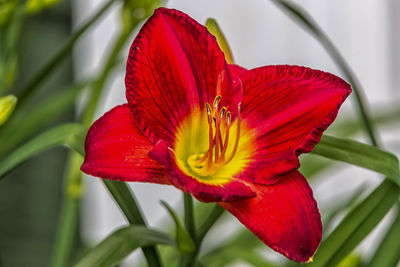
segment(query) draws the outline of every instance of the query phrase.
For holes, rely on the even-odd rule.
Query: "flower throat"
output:
[[[209,148],[205,153],[197,154],[193,154],[187,158],[187,163],[191,169],[199,175],[204,176],[213,175],[220,167],[230,163],[237,151],[240,137],[240,103],[238,106],[237,124],[236,133],[236,139],[233,148],[227,156],[227,151],[229,139],[229,131],[232,125],[231,118],[231,112],[227,111],[226,107],[219,108],[219,104],[222,96],[217,96],[213,102],[212,108],[209,103],[206,103],[206,107],[209,130]],[[225,129],[225,135],[223,139],[223,129]]]

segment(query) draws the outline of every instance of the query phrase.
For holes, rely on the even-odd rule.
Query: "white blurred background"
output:
[[[387,105],[395,106],[399,99],[399,78],[397,74],[400,68],[400,55],[398,48],[400,41],[400,2],[393,0],[380,1],[374,0],[322,0],[318,1],[304,0],[296,2],[307,10],[331,39],[346,59],[363,85],[370,109],[375,110],[379,107]],[[237,64],[250,68],[264,65],[281,64],[303,65],[341,75],[331,59],[321,45],[307,32],[268,0],[245,1],[241,0],[170,0],[165,6],[183,11],[203,24],[208,17],[215,18],[226,35]],[[97,178],[89,177],[85,179],[87,193],[84,201],[83,216],[83,228],[84,238],[91,242],[99,241],[112,231],[126,222],[101,182]],[[117,5],[113,12],[109,13],[105,19],[81,41],[75,51],[76,77],[82,79],[98,72],[110,43],[116,36],[116,30],[120,21]],[[330,179],[320,179],[318,183],[312,183],[315,196],[320,207],[328,205],[331,200],[348,192],[352,192],[361,182],[367,181],[371,187],[380,181],[381,177],[371,172],[355,167],[344,167],[335,168],[335,172],[323,172]],[[179,208],[182,193],[171,187],[148,184],[130,183],[143,209],[149,225],[157,227],[171,220],[158,202],[162,199]],[[125,67],[123,64],[115,69],[112,79],[108,81],[107,91],[97,112],[98,117],[116,105],[126,102],[124,82]],[[105,0],[75,1],[74,8],[75,25],[78,25],[92,14]],[[379,132],[381,139],[385,141],[384,145],[394,153],[400,149],[394,145],[400,130],[391,128]],[[358,248],[371,252],[379,235],[375,232]],[[339,116],[355,115],[353,108],[353,98],[349,97]],[[210,246],[225,235],[218,232],[217,238],[207,241]],[[233,219],[231,232],[240,225]],[[378,232],[385,227],[385,222],[379,226]],[[134,256],[129,259],[134,262],[138,259]],[[362,136],[357,136],[361,140],[368,141]],[[127,45],[125,56],[129,55]]]

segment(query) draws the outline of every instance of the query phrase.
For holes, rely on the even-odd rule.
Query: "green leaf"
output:
[[[142,225],[145,226],[146,224],[140,208],[137,203],[133,194],[125,182],[102,179],[103,182],[117,203],[119,207],[122,211],[130,224]],[[147,261],[150,266],[162,266],[159,259],[158,252],[155,247],[149,247],[143,247],[142,249]]]
[[[309,180],[315,177],[319,173],[324,170],[325,170],[333,165],[334,161],[331,160],[314,154],[308,153],[309,154],[304,154],[299,157],[300,165],[299,171]]]
[[[71,147],[79,153],[84,155],[83,147],[85,132],[86,132],[80,124],[72,123],[70,124],[65,124],[51,129],[41,134],[30,140],[15,150],[0,161],[0,179],[14,168],[26,160],[35,155],[46,150],[56,146],[63,145]]]
[[[322,214],[322,218],[323,228],[324,230],[329,229],[337,215],[341,213],[342,211],[347,210],[353,206],[360,197],[366,190],[367,187],[366,184],[361,184],[355,191],[350,194],[350,196],[344,197],[338,197],[338,200],[333,203],[331,207],[328,208],[326,212]]]
[[[394,204],[398,201],[399,193],[398,187],[388,180],[386,178],[372,193],[353,209],[347,215],[334,231],[330,234],[326,240],[322,242],[314,258],[315,261],[309,265],[310,267],[321,266],[335,266],[353,250],[376,226],[382,219]]]
[[[64,114],[68,110],[74,107],[77,97],[87,85],[89,83],[80,83],[68,86],[62,90],[42,100],[33,106],[19,105],[12,118],[0,129],[0,140],[2,141],[2,145],[0,148],[0,156],[10,151],[30,136],[34,135],[43,128]],[[7,143],[3,141],[7,139]]]
[[[176,242],[179,249],[182,253],[190,253],[195,251],[196,250],[196,246],[189,233],[188,233],[179,217],[169,204],[164,201],[161,201],[161,203],[167,210],[171,216],[174,221],[176,228]]]
[[[208,18],[205,25],[210,33],[215,36],[218,44],[220,48],[223,52],[225,56],[225,58],[228,64],[234,64],[234,59],[230,48],[225,36],[222,31],[215,19],[211,18]]]
[[[114,266],[120,262],[134,250],[140,247],[152,246],[158,244],[171,245],[175,245],[173,239],[164,233],[146,228],[142,226],[128,226],[114,232],[99,244],[93,248],[89,250],[87,254],[74,266],[77,267],[101,267]]]
[[[357,267],[362,266],[362,260],[360,255],[354,254],[350,254],[342,260],[337,266],[338,267]]]
[[[395,267],[400,260],[400,213],[398,208],[397,210],[397,215],[394,219],[387,232],[384,238],[380,244],[370,262],[367,266],[374,267],[379,267],[383,266],[388,267]]]
[[[323,135],[320,142],[311,152],[328,158],[345,162],[371,170],[382,174],[386,176],[398,185],[400,185],[400,179],[399,162],[396,156],[388,152],[382,150],[376,147],[372,146],[348,139],[341,139],[334,137]]]

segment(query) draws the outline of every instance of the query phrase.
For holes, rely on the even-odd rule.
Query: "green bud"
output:
[[[154,9],[158,8],[160,5],[160,0],[125,0],[124,3],[122,10],[122,16],[121,14],[122,22],[124,27],[129,29],[132,25],[134,25],[138,22],[152,15],[154,11]]]
[[[207,20],[205,25],[210,33],[215,36],[218,44],[220,48],[223,52],[225,56],[225,58],[228,64],[234,64],[234,59],[231,50],[225,37],[223,33],[215,19],[209,18]]]
[[[30,14],[38,13],[39,12],[43,10],[51,7],[61,1],[59,0],[28,0],[26,3],[26,12]]]
[[[10,116],[12,113],[14,109],[17,102],[17,98],[16,97],[12,95],[7,95],[9,96],[1,97],[0,100],[0,126],[4,124]]]

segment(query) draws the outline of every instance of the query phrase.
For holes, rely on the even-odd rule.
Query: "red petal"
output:
[[[242,223],[251,231],[255,234],[266,244],[273,249],[281,253],[290,259],[300,262],[307,262],[311,259],[319,245],[322,234],[322,226],[319,212],[311,190],[305,179],[297,170],[286,175],[278,182],[269,186],[253,184],[252,189],[257,193],[257,197],[230,203],[218,203],[224,208],[234,215]]]
[[[159,8],[151,18],[143,26],[131,47],[127,64],[127,70],[125,79],[127,91],[126,93],[129,105],[142,132],[154,143],[161,139],[168,141],[173,140],[173,133],[180,121],[190,112],[198,108],[204,109],[206,102],[212,103],[216,95],[222,95],[221,105],[235,105],[242,100],[242,88],[233,86],[224,56],[217,43],[215,37],[210,34],[207,29],[185,14],[176,10]]]
[[[276,182],[277,176],[291,171],[299,167],[297,155],[311,151],[316,143],[318,143],[323,132],[334,120],[340,106],[351,91],[350,86],[341,79],[331,74],[298,66],[268,66],[251,70],[241,77],[244,89],[244,102],[242,108],[242,116],[251,128],[256,128],[257,140],[257,150],[254,158],[255,165],[248,169],[257,170],[262,169],[263,176],[259,177],[256,173],[248,176],[255,176],[255,181],[264,184],[270,184]]]
[[[232,75],[233,74],[237,76],[240,76],[248,72],[248,70],[238,65],[234,64],[229,64],[229,69]]]
[[[179,189],[192,195],[201,201],[206,202],[226,201],[227,202],[236,201],[239,199],[255,197],[257,195],[247,186],[241,180],[228,177],[227,182],[221,183],[223,184],[212,183],[212,181],[202,181],[183,173],[179,168],[175,162],[175,157],[171,149],[169,149],[166,141],[160,140],[149,154],[150,157],[155,160],[166,166],[166,171],[169,181]]]
[[[170,184],[166,179],[164,167],[157,162],[149,158],[147,154],[152,149],[153,145],[137,128],[134,123],[129,107],[125,104],[114,108],[110,111],[106,113],[91,126],[87,135],[85,143],[85,149],[86,153],[84,162],[80,169],[88,174],[108,179],[130,181],[149,182],[163,184]]]

